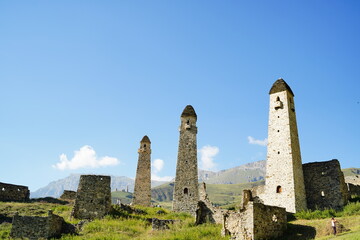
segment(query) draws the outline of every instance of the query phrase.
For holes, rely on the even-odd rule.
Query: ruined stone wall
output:
[[[356,195],[360,196],[360,185],[356,185],[349,183],[347,183],[347,184],[349,195]]]
[[[47,217],[21,216],[17,214],[13,217],[12,227],[10,237],[15,238],[24,238],[35,239],[44,238],[46,239],[60,236],[62,232],[62,228],[64,223],[64,219],[57,215],[55,215],[50,211]]]
[[[72,212],[72,216],[78,219],[90,219],[101,218],[105,216],[109,212],[111,208],[111,201],[110,176],[94,175],[81,175],[79,184],[76,196],[75,204]]]
[[[177,163],[173,202],[173,210],[177,212],[186,212],[195,215],[197,206],[199,200],[198,185],[197,149],[197,141],[196,137],[197,133],[197,128],[196,124],[197,118],[196,114],[192,106],[188,105],[184,110],[181,116],[180,134]]]
[[[282,236],[287,227],[287,216],[285,208],[277,207],[270,206],[259,203],[253,203],[254,225],[254,239],[275,239]]]
[[[138,151],[139,155],[136,175],[134,192],[132,204],[136,205],[149,206],[151,205],[151,143],[148,137],[144,136],[140,143],[140,147]]]
[[[232,211],[225,214],[225,220],[222,231],[222,235],[230,235],[232,239],[242,240],[265,239],[275,239],[282,236],[287,226],[287,217],[285,208],[269,206],[259,203],[255,203],[251,201],[243,208],[237,212]]]
[[[345,177],[345,181],[346,183],[350,183],[354,185],[360,185],[360,175],[355,175],[353,176],[347,176]]]
[[[323,209],[327,208],[340,209],[347,203],[348,197],[348,192],[347,187],[345,183],[344,176],[341,170],[339,161],[334,159],[334,160],[329,161],[308,163],[303,165],[304,174],[306,191],[307,197],[307,204],[309,209]]]
[[[30,190],[29,192],[28,187],[24,186],[9,184],[0,182],[0,201],[7,201],[24,202],[29,200]]]
[[[199,200],[196,212],[196,224],[210,223],[223,224],[224,224],[224,214],[228,212],[228,210],[217,208],[219,207],[214,207],[209,199],[207,194],[206,191],[206,185],[204,182],[200,184],[199,189]]]
[[[270,98],[269,120],[268,131],[268,142],[267,159],[265,193],[260,195],[265,204],[274,206],[285,207],[288,212],[294,212],[306,209],[306,199],[302,166],[295,110],[294,98],[292,92],[286,83],[281,78],[274,83],[272,90],[276,84],[280,86],[279,91],[271,91]]]
[[[222,232],[222,235],[230,235],[232,239],[247,239],[251,240],[256,239],[274,239],[283,235],[287,225],[287,214],[285,208],[270,206],[254,201],[257,196],[254,197],[251,190],[243,190],[242,201],[242,206],[239,212],[231,211],[224,213],[224,220]]]
[[[76,198],[76,192],[74,191],[68,190],[64,190],[63,194],[60,197],[60,199],[69,200],[75,200]]]

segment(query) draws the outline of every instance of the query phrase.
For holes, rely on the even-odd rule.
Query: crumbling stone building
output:
[[[205,183],[200,185],[200,199],[196,215],[196,224],[209,223],[213,223],[222,224],[222,236],[230,235],[231,239],[243,240],[274,239],[282,236],[287,226],[287,214],[285,208],[265,205],[257,201],[252,197],[251,190],[244,190],[243,193],[242,205],[239,211],[233,211],[221,209],[213,207],[207,196]]]
[[[269,92],[270,96],[269,122],[268,127],[268,136],[267,159],[265,186],[263,200],[266,205],[284,207],[289,212],[295,212],[306,209],[306,197],[300,149],[294,102],[294,95],[288,84],[282,79],[278,79],[273,85]]]
[[[344,180],[344,175],[341,170],[339,160],[334,159],[330,161],[319,162],[315,162],[303,164],[303,170],[304,174],[305,184],[307,199],[307,207],[312,210],[329,208],[336,209],[341,209],[348,201],[348,190]]]
[[[139,155],[136,175],[134,191],[133,199],[132,203],[136,205],[149,206],[151,205],[151,144],[150,140],[148,136],[144,136],[140,143],[140,147],[138,151]]]
[[[197,125],[196,127],[197,116],[195,110],[191,105],[187,105],[181,115],[181,124],[179,128],[180,134],[177,163],[173,200],[173,210],[177,212],[186,212],[195,215],[196,210],[199,199],[198,186],[198,178],[197,155]]]
[[[75,200],[76,198],[76,192],[74,191],[68,190],[64,190],[63,194],[60,197],[60,199],[67,200]]]
[[[90,219],[101,218],[105,216],[109,212],[111,208],[111,201],[110,176],[96,175],[81,175],[79,184],[76,196],[75,204],[72,212],[72,216],[78,219]]]
[[[47,239],[51,238],[60,237],[63,231],[63,228],[66,224],[63,218],[59,216],[52,213],[52,211],[49,211],[48,216],[44,217],[34,216],[19,216],[18,214],[14,215],[12,223],[12,227],[10,235],[11,238],[16,238],[16,239],[20,238],[33,239]]]
[[[4,183],[0,182],[0,201],[6,202],[10,201],[17,202],[24,202],[29,200],[30,192],[27,186],[16,185]]]

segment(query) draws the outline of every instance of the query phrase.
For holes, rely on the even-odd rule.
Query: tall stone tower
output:
[[[150,206],[151,204],[151,148],[151,144],[150,140],[148,136],[144,136],[140,143],[140,147],[138,151],[139,155],[136,175],[134,191],[134,195],[132,203],[135,205]]]
[[[300,149],[294,102],[294,95],[288,84],[282,79],[278,79],[273,85],[270,91],[270,108],[269,113],[268,136],[267,157],[265,195],[263,198],[265,204],[282,207],[286,208],[286,212],[295,212],[306,209],[306,197]]]
[[[173,210],[177,212],[187,212],[195,216],[197,204],[199,200],[198,185],[197,151],[197,142],[196,138],[197,132],[197,125],[196,127],[197,116],[194,109],[191,105],[187,105],[181,115],[181,124],[179,129],[180,133],[177,164],[173,200]]]

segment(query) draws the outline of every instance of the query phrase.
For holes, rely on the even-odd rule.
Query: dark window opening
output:
[[[146,146],[146,144],[144,144],[144,149]]]
[[[276,193],[281,193],[282,191],[282,187],[281,186],[277,186],[276,191]]]
[[[190,120],[188,118],[187,123],[188,126],[190,124]]]
[[[188,188],[184,188],[184,194],[186,194],[187,196],[188,192]]]
[[[278,97],[277,96],[276,101],[280,101],[280,98]]]
[[[280,151],[276,152],[279,154],[280,154]]]
[[[277,132],[280,132],[280,130],[277,130]]]
[[[278,117],[279,119],[279,116]]]

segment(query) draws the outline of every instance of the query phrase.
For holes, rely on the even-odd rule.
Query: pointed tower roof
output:
[[[142,139],[141,142],[146,142],[151,143],[150,140],[146,134]]]
[[[279,78],[272,86],[270,90],[269,94],[271,94],[284,91],[286,90],[289,91],[294,97],[294,94],[291,89],[289,85],[281,78]]]
[[[183,111],[181,115],[181,117],[193,117],[197,118],[197,117],[196,113],[194,109],[191,105],[187,105]]]

